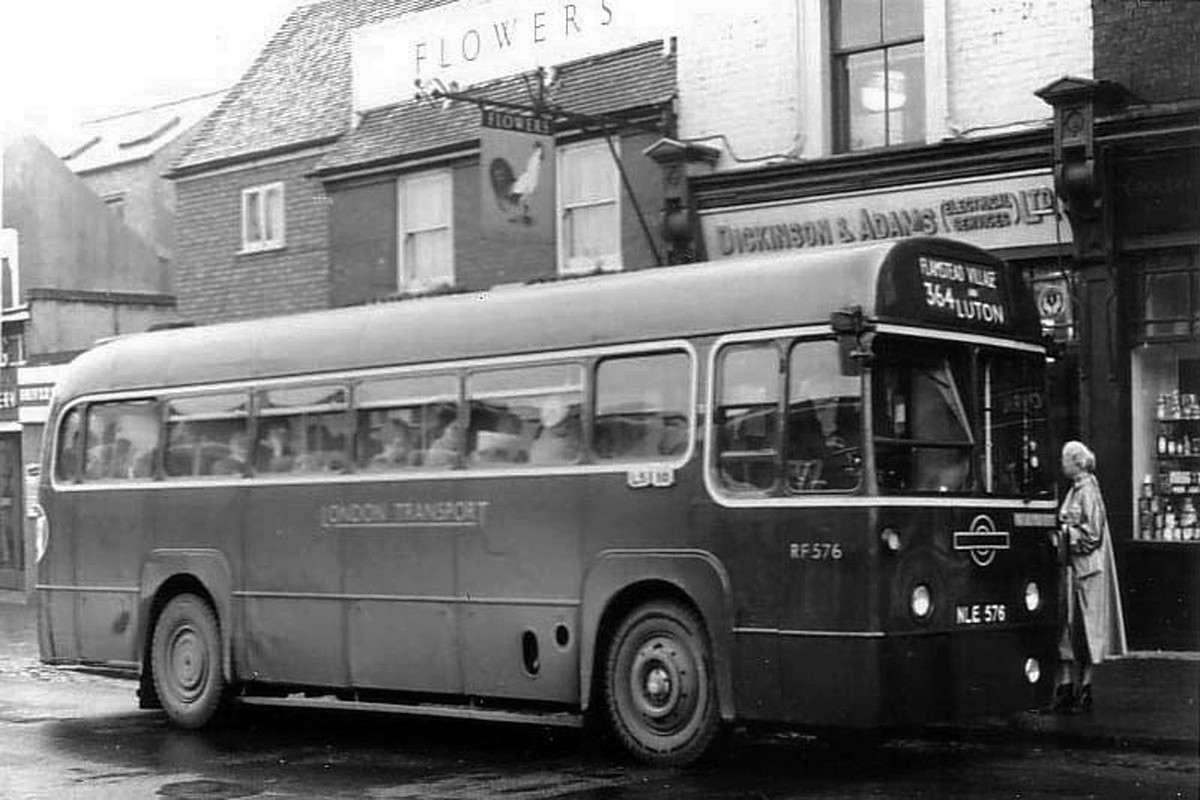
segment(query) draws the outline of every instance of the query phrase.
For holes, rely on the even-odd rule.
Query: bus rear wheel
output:
[[[172,597],[163,608],[155,624],[151,648],[151,668],[155,690],[163,708],[172,722],[183,728],[200,728],[213,721],[224,706],[226,687],[223,673],[220,633],[215,613],[209,603],[197,595],[184,593]]]
[[[708,639],[698,614],[678,602],[663,600],[641,605],[621,621],[611,642],[606,661],[604,692],[610,726],[621,744],[636,757],[645,762],[658,765],[681,765],[699,758],[712,743],[720,727]]]

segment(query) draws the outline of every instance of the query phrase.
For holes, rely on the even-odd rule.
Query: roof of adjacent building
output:
[[[474,103],[458,102],[444,108],[441,103],[415,100],[367,111],[356,128],[337,142],[316,166],[317,174],[393,161],[429,152],[461,147],[479,140],[481,110]],[[676,95],[675,56],[656,41],[560,65],[546,102],[579,115],[615,115],[620,112],[657,106],[668,102]],[[503,102],[523,104],[531,103],[530,86],[519,76],[470,88],[469,94]]]
[[[188,149],[173,166],[180,172],[189,172],[205,166],[221,164],[256,154],[277,152],[331,140],[349,129],[352,107],[351,82],[351,32],[357,28],[392,19],[406,13],[441,5],[451,0],[326,0],[296,7],[214,113],[210,115]]]
[[[149,158],[190,130],[217,106],[224,92],[213,92],[86,121],[67,137],[52,143],[54,151],[74,173],[79,174]]]
[[[325,0],[296,8],[262,50],[252,65],[205,122],[183,155],[172,165],[178,174],[188,174],[252,158],[332,142],[352,128],[351,33],[357,29],[442,5],[454,0]],[[397,131],[413,145],[422,147],[433,138],[450,136],[452,140],[477,138],[477,113],[455,109],[439,118],[432,108],[412,109],[415,121],[397,124],[402,109],[410,108],[409,103],[369,113],[337,164],[373,143],[371,137]],[[660,68],[644,71],[652,48],[648,47],[630,62],[608,66],[616,71],[609,82],[591,84],[583,110],[592,113],[667,99],[674,90],[674,60],[670,64],[670,93],[663,87],[668,75]],[[437,133],[422,136],[415,127],[437,117]],[[606,63],[606,57],[602,56],[576,63],[591,62]]]

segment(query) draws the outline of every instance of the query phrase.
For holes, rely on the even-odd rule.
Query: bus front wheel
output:
[[[622,620],[611,642],[605,668],[605,699],[610,725],[623,746],[642,761],[659,765],[680,765],[697,759],[711,745],[720,727],[708,638],[698,614],[675,601],[662,600],[640,606]]]
[[[226,691],[222,662],[220,632],[215,614],[211,606],[200,596],[185,593],[171,597],[156,620],[151,647],[151,668],[155,688],[162,706],[173,723],[188,729],[200,728],[212,721],[223,707]]]

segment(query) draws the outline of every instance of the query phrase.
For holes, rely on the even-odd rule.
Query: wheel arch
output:
[[[232,636],[232,575],[228,561],[221,551],[208,549],[159,549],[151,552],[142,567],[139,604],[140,608],[136,645],[142,667],[143,691],[149,674],[149,649],[155,623],[161,610],[172,597],[184,593],[194,593],[207,601],[214,610],[221,635],[222,653],[222,672],[227,682],[233,681]]]
[[[587,712],[599,687],[609,638],[624,615],[640,604],[653,599],[668,598],[685,603],[698,613],[705,627],[711,648],[720,716],[728,723],[735,715],[732,675],[732,601],[728,576],[721,562],[711,553],[701,550],[609,550],[600,553],[590,567],[584,582],[581,622],[580,693],[581,710]]]

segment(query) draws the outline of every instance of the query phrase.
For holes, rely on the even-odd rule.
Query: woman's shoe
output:
[[[1075,705],[1078,710],[1085,712],[1091,711],[1093,706],[1093,697],[1091,683],[1083,685],[1075,702]]]

